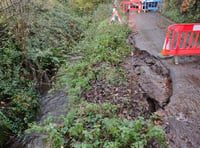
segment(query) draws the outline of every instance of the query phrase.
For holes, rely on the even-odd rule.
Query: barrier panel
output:
[[[140,0],[136,0],[132,1],[123,1],[120,3],[120,7],[121,11],[126,12],[136,11],[139,12],[142,10],[143,10],[143,6]]]
[[[163,46],[162,55],[172,55],[176,56],[181,55],[199,55],[200,53],[200,23],[196,23],[194,24],[176,24],[168,27],[168,30],[164,45]]]
[[[143,3],[143,9],[146,10],[161,10],[162,6],[162,0],[145,0],[141,3]]]

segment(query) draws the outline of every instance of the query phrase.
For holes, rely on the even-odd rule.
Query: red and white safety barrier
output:
[[[133,1],[121,1],[120,6],[121,11],[126,12],[137,11],[139,13],[142,9],[143,11],[143,6],[140,0],[135,0]]]
[[[183,55],[199,55],[200,53],[200,23],[196,23],[192,24],[176,24],[169,27],[163,48],[162,53],[164,55],[176,55],[174,56]]]

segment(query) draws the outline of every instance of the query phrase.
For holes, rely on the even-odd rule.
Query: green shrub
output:
[[[51,147],[55,148],[63,146],[68,147],[82,147],[86,148],[91,147],[111,147],[115,148],[120,147],[145,147],[151,140],[155,139],[160,142],[164,148],[165,144],[164,131],[159,127],[155,126],[150,120],[146,120],[141,117],[137,120],[128,120],[119,117],[117,111],[118,107],[116,105],[112,105],[108,103],[99,104],[89,103],[81,100],[81,94],[83,89],[90,88],[90,80],[106,79],[108,81],[114,81],[117,79],[123,79],[124,75],[123,71],[119,66],[130,52],[130,48],[125,41],[130,31],[130,29],[125,25],[109,25],[109,19],[112,14],[112,9],[106,9],[104,4],[99,4],[96,11],[89,10],[89,6],[82,11],[82,7],[75,5],[75,9],[79,9],[77,13],[82,13],[81,15],[84,21],[84,25],[88,28],[81,34],[81,39],[70,51],[71,57],[60,70],[59,74],[62,75],[58,80],[57,84],[62,86],[69,85],[69,94],[74,100],[74,104],[70,104],[71,108],[66,117],[62,117],[60,124],[55,124],[52,118],[47,119],[42,125],[30,124],[30,128],[26,131],[29,133],[37,132],[41,133],[48,134],[47,142]],[[76,3],[80,2],[80,4],[84,1],[76,1]],[[94,13],[88,15],[89,11]],[[107,7],[112,8],[112,4]],[[89,3],[93,4],[93,2],[86,1]],[[88,11],[84,10],[88,9]]]
[[[7,133],[11,132],[15,134],[22,133],[23,130],[27,128],[26,124],[31,121],[34,117],[36,113],[37,105],[38,107],[37,97],[35,89],[36,88],[34,83],[32,83],[29,77],[29,73],[23,66],[21,62],[23,61],[23,57],[21,51],[10,41],[5,41],[0,48],[1,55],[0,56],[0,78],[1,76],[0,85],[0,98],[1,106],[2,106],[0,111],[2,115],[6,118],[6,122],[9,122],[9,126],[5,126],[6,124],[2,125],[2,130],[8,131],[6,130],[10,129]]]
[[[72,5],[73,5],[74,10],[81,15],[83,15],[94,12],[94,10],[100,5],[98,4],[103,4],[107,3],[108,4],[112,2],[112,0],[92,0],[94,1],[88,0],[68,0],[69,4]]]
[[[74,97],[80,99],[81,95],[81,90],[84,88],[90,88],[90,87],[88,82],[92,79],[101,79],[105,78],[113,82],[116,77],[116,74],[119,73],[120,74],[122,70],[119,67],[119,65],[130,51],[130,47],[126,44],[126,39],[130,30],[126,25],[109,25],[108,20],[110,16],[108,12],[105,10],[103,5],[100,5],[91,17],[94,18],[88,29],[84,33],[85,38],[81,41],[79,43],[73,50],[75,54],[81,56],[81,60],[77,61],[73,63],[72,61],[67,62],[65,67],[60,71],[63,76],[59,78],[58,84],[62,85],[69,84],[70,86],[70,95]],[[101,68],[105,68],[104,67],[108,70],[102,72]],[[109,74],[108,72],[113,72]],[[116,78],[119,79],[120,77]]]
[[[153,125],[151,121],[145,121],[142,117],[135,121],[131,120],[127,120],[122,118],[117,117],[117,106],[106,103],[98,105],[94,104],[83,103],[74,110],[68,113],[67,117],[63,118],[64,122],[62,126],[54,125],[50,122],[41,126],[33,125],[30,127],[32,128],[27,131],[32,132],[37,132],[42,131],[49,134],[49,137],[47,141],[51,142],[52,147],[59,147],[64,144],[67,147],[81,147],[79,148],[90,147],[94,148],[101,147],[111,147],[115,148],[126,147],[139,147],[143,148],[153,139],[157,139],[160,143],[162,147],[166,146],[165,144],[164,131],[159,127]],[[55,142],[55,139],[60,139],[60,143]],[[54,133],[54,143],[52,140],[52,133]],[[61,137],[60,132],[62,135]]]
[[[17,15],[9,19],[9,22],[1,16],[1,20],[4,20],[0,28],[4,30],[4,34],[0,34],[0,88],[0,111],[2,118],[5,122],[0,121],[0,144],[2,145],[10,135],[22,135],[24,130],[27,128],[27,124],[31,122],[35,117],[38,106],[38,98],[40,90],[44,83],[50,85],[52,81],[51,77],[55,75],[58,69],[71,53],[72,47],[76,44],[77,40],[81,39],[80,33],[87,27],[85,22],[71,12],[70,8],[66,7],[55,1],[51,3],[47,3],[47,1],[41,1],[37,0],[27,4],[29,9],[24,12],[23,15]]]
[[[63,146],[68,147],[80,147],[84,148],[103,147],[111,147],[115,148],[119,147],[146,147],[151,140],[155,139],[160,142],[161,146],[166,147],[165,142],[164,131],[159,127],[154,125],[151,120],[146,120],[142,117],[137,120],[128,120],[119,117],[117,111],[118,107],[116,105],[112,105],[108,103],[99,104],[89,103],[80,100],[81,96],[82,90],[86,88],[90,88],[90,80],[106,79],[108,81],[113,81],[116,79],[123,79],[124,74],[119,66],[130,51],[130,48],[125,41],[130,30],[126,25],[114,25],[110,26],[108,23],[109,14],[106,10],[102,11],[105,5],[99,5],[98,9],[95,11],[93,16],[87,16],[87,20],[91,20],[90,24],[83,34],[84,38],[76,45],[72,51],[73,55],[78,56],[78,60],[69,60],[60,71],[61,76],[57,83],[62,86],[66,84],[70,86],[69,90],[69,94],[74,100],[74,105],[71,104],[71,110],[66,117],[62,117],[62,121],[61,124],[56,124],[52,121],[47,120],[45,123],[40,125],[32,124],[27,131],[29,133],[37,132],[41,133],[48,134],[47,142],[52,146],[49,147],[59,147]]]
[[[200,1],[196,1],[196,3],[190,2],[189,9],[189,10],[185,12],[181,12],[181,9],[183,1],[181,0],[167,0],[166,2],[166,6],[163,11],[162,13],[173,20],[174,21],[178,23],[199,23],[200,21],[200,16],[199,12],[200,10]]]

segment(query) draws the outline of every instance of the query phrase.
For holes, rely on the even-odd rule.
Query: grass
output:
[[[101,147],[115,148],[126,147],[144,147],[149,144],[152,140],[156,140],[160,142],[161,147],[165,147],[164,131],[159,127],[153,124],[152,120],[146,120],[142,117],[138,117],[138,120],[128,120],[122,116],[119,116],[118,111],[118,106],[114,105],[109,102],[99,103],[95,103],[87,102],[85,98],[82,95],[82,91],[86,89],[89,90],[91,86],[90,82],[104,79],[108,85],[109,84],[121,81],[122,83],[126,78],[126,73],[120,66],[131,51],[131,49],[126,40],[131,30],[125,23],[121,25],[114,24],[110,25],[109,20],[112,14],[112,5],[108,5],[100,4],[93,15],[81,16],[88,21],[88,27],[81,35],[83,38],[70,52],[71,57],[67,61],[62,67],[58,73],[63,76],[58,78],[57,84],[54,86],[57,87],[69,86],[68,94],[73,100],[73,104],[70,104],[70,109],[66,117],[61,117],[61,124],[56,125],[50,117],[43,125],[31,124],[30,129],[26,132],[35,132],[44,133],[49,135],[48,140],[50,147],[56,148],[61,146],[68,147],[92,148]],[[125,15],[121,14],[124,19],[125,19]],[[109,7],[111,9],[105,9],[105,7]]]

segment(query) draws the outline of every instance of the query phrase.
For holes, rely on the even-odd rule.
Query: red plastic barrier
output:
[[[121,11],[126,12],[134,11],[141,12],[139,11],[143,10],[143,6],[141,2],[139,1],[141,0],[136,0],[132,1],[123,1],[120,3],[120,7]]]
[[[163,55],[176,55],[174,56],[181,55],[199,55],[200,53],[200,23],[195,23],[197,24],[177,24],[173,25],[168,28],[168,32],[166,37],[162,52]]]

